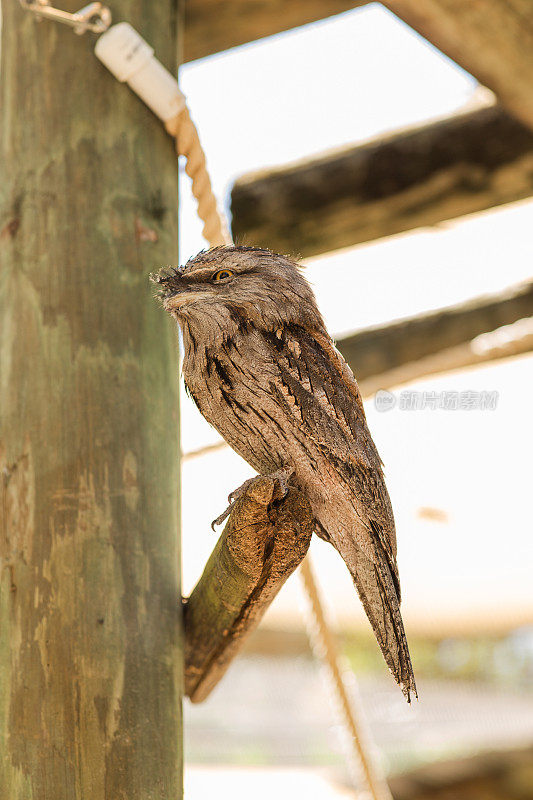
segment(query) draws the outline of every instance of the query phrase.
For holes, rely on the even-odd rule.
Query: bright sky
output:
[[[414,384],[412,390],[499,390],[499,403],[496,411],[395,411],[379,413],[368,403],[369,423],[385,465],[397,521],[405,616],[414,624],[439,625],[442,620],[516,615],[517,622],[533,614],[530,543],[531,425],[532,357]],[[278,164],[455,111],[471,101],[478,84],[377,4],[182,67],[180,80],[200,131],[217,194],[226,202],[233,179],[248,171]],[[308,273],[331,332],[336,334],[464,300],[531,277],[533,204],[529,201],[478,216],[376,242],[309,261]],[[185,593],[193,586],[215,542],[208,523],[224,508],[227,494],[251,474],[251,469],[228,449],[183,465],[183,561]],[[349,624],[363,616],[346,570],[335,551],[319,541],[314,548],[316,568],[334,612]],[[184,180],[181,208],[181,252],[183,261],[205,247],[192,198]],[[185,452],[219,439],[185,398],[182,407],[182,439]],[[269,612],[271,621],[293,622],[297,584],[293,578]],[[420,506],[438,507],[448,514],[448,523],[427,522],[417,517]]]

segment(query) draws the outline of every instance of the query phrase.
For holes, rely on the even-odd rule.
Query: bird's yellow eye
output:
[[[219,282],[227,279],[233,276],[235,272],[225,269],[223,269],[218,271],[214,274],[212,278],[213,282]]]

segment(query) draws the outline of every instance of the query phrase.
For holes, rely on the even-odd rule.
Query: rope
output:
[[[312,617],[307,626],[307,632],[315,656],[323,663],[348,740],[347,761],[355,783],[359,783],[358,778],[361,771],[356,767],[361,766],[364,780],[372,800],[392,800],[388,786],[372,759],[372,751],[368,734],[364,735],[363,714],[361,709],[355,707],[356,699],[348,696],[339,664],[339,654],[335,636],[328,624],[317,584],[313,572],[309,555],[307,555],[299,569],[303,585],[309,600]],[[193,194],[197,201],[197,212],[204,224],[203,235],[211,247],[233,243],[224,216],[218,208],[207,169],[206,160],[195,125],[190,116],[189,110],[186,106],[176,117],[165,123],[167,131],[176,138],[176,151],[187,158],[186,173],[191,178]],[[225,443],[216,443],[200,450],[198,454],[221,448]],[[191,453],[190,458],[198,453]]]
[[[342,725],[348,735],[344,742],[347,762],[354,782],[358,783],[362,774],[372,800],[392,800],[392,796],[385,780],[371,756],[374,748],[367,731],[361,711],[357,706],[354,698],[350,699],[341,671],[338,645],[336,637],[327,621],[309,555],[304,560],[300,568],[300,574],[309,602],[311,618],[307,620],[307,631],[314,654],[323,664]]]
[[[192,181],[192,192],[197,202],[197,212],[204,225],[202,233],[211,247],[233,243],[224,218],[218,208],[216,199],[212,189],[210,178],[207,170],[205,154],[201,145],[197,130],[190,116],[187,106],[175,117],[165,123],[166,131],[176,139],[176,148],[178,155],[183,155],[186,159],[185,171]]]

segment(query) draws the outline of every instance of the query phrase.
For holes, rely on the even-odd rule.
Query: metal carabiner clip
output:
[[[91,3],[75,13],[71,13],[55,8],[46,0],[19,0],[23,8],[33,12],[40,18],[46,18],[72,27],[77,35],[81,35],[87,31],[95,33],[104,33],[111,24],[112,19],[110,9],[100,2]]]

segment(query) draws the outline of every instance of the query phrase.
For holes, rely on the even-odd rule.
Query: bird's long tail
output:
[[[393,576],[386,556],[381,547],[377,544],[375,557],[373,561],[355,544],[356,551],[356,559],[350,558],[347,562],[362,603],[386,662],[396,681],[401,688],[408,702],[411,700],[411,693],[418,698],[413,669],[400,610],[400,595],[398,581]]]

